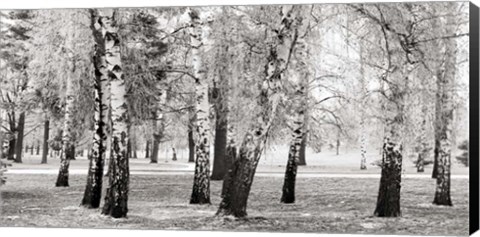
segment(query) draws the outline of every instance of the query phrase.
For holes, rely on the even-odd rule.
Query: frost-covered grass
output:
[[[221,182],[213,180],[211,189],[212,205],[189,205],[193,175],[180,175],[132,176],[128,218],[117,220],[100,215],[100,210],[86,209],[79,207],[86,179],[84,175],[71,175],[70,188],[54,188],[56,175],[8,174],[8,184],[2,187],[2,206],[0,220],[0,226],[70,227],[79,228],[118,228],[151,229],[207,230],[302,232],[341,233],[428,234],[433,235],[468,235],[468,179],[452,179],[452,191],[453,207],[440,207],[432,205],[435,181],[430,179],[404,179],[402,187],[402,206],[403,218],[377,218],[372,215],[374,209],[379,180],[375,179],[327,178],[297,178],[297,203],[288,205],[279,203],[283,179],[271,177],[256,177],[254,183],[248,205],[249,218],[242,220],[213,217],[220,201],[220,192]]]

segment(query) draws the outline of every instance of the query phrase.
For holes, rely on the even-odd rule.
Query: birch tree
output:
[[[190,201],[191,204],[210,204],[210,126],[209,115],[210,107],[208,99],[208,81],[206,81],[206,72],[205,63],[202,58],[202,55],[210,50],[208,39],[211,30],[209,25],[213,19],[201,19],[199,10],[191,8],[189,14],[191,20],[190,37],[190,42],[192,49],[192,62],[195,79],[195,106],[196,124],[195,126],[197,137],[195,144],[195,151],[196,155],[194,181],[192,193]]]
[[[95,76],[93,88],[95,92],[95,112],[94,116],[95,124],[93,140],[93,144],[89,154],[89,166],[86,186],[81,204],[88,208],[98,208],[100,204],[103,179],[103,175],[108,134],[108,126],[110,121],[108,117],[110,99],[108,70],[107,72],[106,50],[105,46],[106,40],[102,32],[106,29],[102,17],[97,9],[90,9],[90,27],[95,43],[93,61],[93,65],[95,72]]]
[[[280,17],[274,25],[275,27],[268,41],[268,54],[260,94],[257,101],[258,107],[255,115],[255,119],[244,137],[233,165],[229,170],[225,179],[222,192],[222,200],[216,215],[226,216],[231,215],[237,217],[245,217],[247,214],[246,209],[248,197],[257,165],[262,151],[263,151],[266,139],[273,122],[281,96],[281,81],[288,66],[291,51],[295,44],[297,38],[296,29],[301,21],[300,10],[298,6],[281,6]]]
[[[72,140],[72,129],[73,117],[72,113],[74,100],[73,76],[75,75],[75,60],[73,52],[76,46],[73,43],[73,39],[75,36],[75,14],[73,14],[69,20],[68,30],[65,37],[65,47],[68,61],[67,64],[68,65],[66,75],[66,103],[64,123],[64,127],[62,139],[62,147],[60,160],[60,167],[56,183],[56,187],[69,187],[69,170],[70,160],[73,158],[70,156],[74,155],[72,151],[73,147]]]
[[[126,100],[125,80],[123,74],[120,50],[120,40],[118,32],[119,23],[118,9],[106,9],[101,11],[100,16],[100,24],[103,28],[102,35],[104,39],[105,49],[105,54],[106,68],[111,90],[110,99],[110,104],[112,127],[112,141],[110,154],[109,173],[108,177],[109,181],[102,213],[117,218],[126,217],[128,210],[129,172],[129,166],[128,157],[126,157],[126,149],[128,142],[128,131],[127,127],[128,119]]]
[[[456,61],[456,54],[457,46],[455,37],[448,39],[444,39],[440,44],[443,59],[437,71],[437,93],[436,100],[437,104],[435,113],[436,135],[436,168],[436,186],[435,197],[433,203],[437,205],[442,205],[451,206],[452,204],[450,193],[451,159],[452,151],[452,146],[454,110],[454,102],[453,97],[455,89]],[[446,35],[455,35],[455,18],[449,17],[443,20],[447,33]],[[456,3],[445,4],[450,9],[454,9],[457,7]]]
[[[288,77],[292,83],[294,89],[294,93],[291,104],[290,115],[291,124],[289,125],[291,136],[290,146],[288,156],[281,200],[282,203],[291,203],[295,202],[295,184],[297,168],[300,158],[300,151],[305,135],[305,116],[307,103],[306,98],[306,93],[307,83],[310,73],[310,69],[308,66],[308,51],[307,46],[303,39],[297,39],[296,46],[291,61],[293,69]]]

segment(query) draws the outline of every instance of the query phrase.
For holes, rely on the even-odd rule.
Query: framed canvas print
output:
[[[40,8],[24,7],[0,7],[0,232],[12,231],[21,227],[50,228],[160,230],[177,230],[167,234],[197,230],[232,233],[237,231],[279,233],[418,235],[469,235],[478,230],[479,195],[478,154],[479,139],[478,6],[466,1],[410,2],[383,2],[226,4],[175,4],[158,6],[124,5]]]

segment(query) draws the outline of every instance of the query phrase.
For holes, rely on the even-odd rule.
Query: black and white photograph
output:
[[[478,91],[472,91],[471,82],[478,86],[478,77],[471,78],[471,44],[479,41],[471,41],[472,13],[477,7],[470,2],[456,1],[422,2],[357,2],[347,3],[224,5],[170,6],[25,9],[0,9],[0,227],[110,229],[289,233],[465,236],[472,233],[470,208],[472,203],[471,176],[478,181],[478,140],[471,141],[472,99],[478,100]],[[476,156],[471,158],[469,143],[474,142]],[[477,171],[472,174],[471,163]]]

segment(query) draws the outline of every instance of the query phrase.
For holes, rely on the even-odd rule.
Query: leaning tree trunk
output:
[[[22,163],[22,156],[23,140],[24,136],[25,118],[25,112],[22,112],[19,117],[17,128],[17,135],[15,153],[15,163]]]
[[[75,63],[74,58],[71,51],[69,52],[68,63],[68,69],[66,81],[66,106],[64,120],[65,118],[62,140],[63,141],[61,154],[60,155],[60,167],[56,183],[56,187],[69,187],[69,167],[72,153],[73,145],[72,138],[73,114],[74,98],[73,77],[75,70]],[[67,47],[73,50],[72,42],[74,35],[73,28],[69,31],[67,36],[66,43]],[[73,25],[73,19],[71,23]],[[74,27],[70,25],[71,28]]]
[[[291,138],[287,164],[282,192],[281,203],[295,203],[295,186],[298,163],[300,158],[300,152],[302,144],[305,138],[305,115],[307,103],[306,99],[306,82],[309,76],[309,71],[308,64],[306,62],[308,53],[307,46],[302,39],[298,39],[295,52],[296,56],[292,61],[292,66],[295,67],[289,79],[295,90],[292,100],[290,116],[291,116],[289,128],[291,128]]]
[[[93,144],[89,153],[89,166],[87,178],[87,183],[81,205],[88,208],[97,208],[100,206],[103,181],[105,157],[108,135],[108,127],[109,121],[108,116],[110,97],[108,89],[109,80],[107,72],[107,65],[105,51],[105,39],[103,38],[101,25],[96,23],[100,21],[100,18],[98,10],[90,9],[91,24],[90,25],[95,43],[95,49],[93,59],[93,64],[95,72],[94,88],[95,94],[95,130],[93,138]]]
[[[437,205],[442,205],[451,206],[452,204],[450,193],[450,177],[453,129],[454,103],[453,98],[454,94],[456,62],[455,51],[457,47],[455,39],[447,39],[443,45],[446,58],[444,62],[440,66],[440,72],[438,73],[437,82],[439,97],[437,97],[439,106],[435,117],[438,130],[437,139],[438,147],[437,147],[436,188],[435,197],[433,203]],[[453,25],[454,23],[448,20],[449,25]]]
[[[198,12],[194,9],[190,9],[190,15],[192,24],[192,28],[190,30],[190,38],[192,50],[192,61],[195,78],[195,104],[196,126],[197,139],[195,143],[195,152],[196,154],[195,169],[192,192],[190,202],[190,204],[210,204],[210,130],[209,111],[210,107],[208,99],[208,86],[207,77],[205,76],[206,70],[203,62],[202,55],[209,50],[204,48],[207,47],[206,38],[203,37],[208,29],[208,23],[201,20]]]
[[[109,171],[109,184],[106,193],[105,202],[102,213],[116,218],[126,217],[128,210],[129,172],[129,161],[126,155],[126,148],[128,141],[128,131],[127,129],[128,117],[126,101],[126,92],[124,76],[122,69],[120,49],[120,39],[118,33],[117,10],[101,10],[105,13],[112,13],[100,17],[99,23],[102,27],[102,34],[105,40],[105,47],[107,67],[107,72],[110,82],[111,94],[110,96],[111,100],[112,132],[111,157]]]
[[[282,6],[281,19],[278,23],[277,35],[271,38],[273,42],[270,45],[268,59],[265,69],[265,75],[257,102],[258,108],[252,124],[248,130],[241,145],[236,159],[226,175],[223,186],[222,195],[222,199],[216,215],[231,215],[237,217],[245,217],[247,214],[246,210],[247,202],[257,165],[265,145],[266,138],[275,117],[281,94],[281,80],[283,72],[287,69],[288,62],[290,58],[290,54],[295,44],[297,32],[295,28],[302,24],[297,14],[298,10],[302,6]]]

